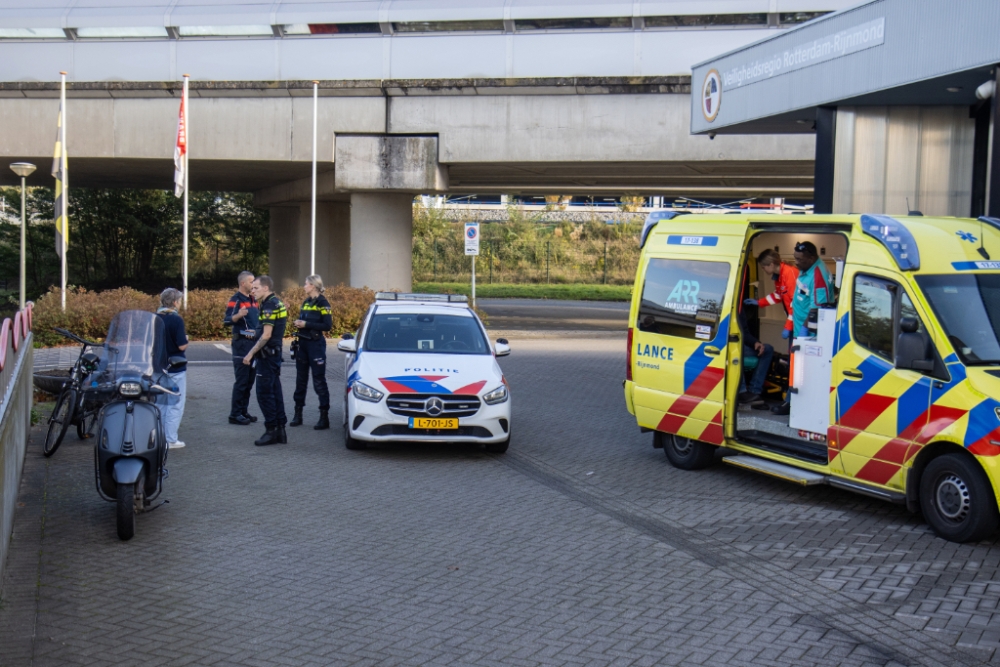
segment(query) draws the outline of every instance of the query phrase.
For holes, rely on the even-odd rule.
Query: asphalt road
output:
[[[507,331],[525,331],[570,330],[612,332],[626,332],[629,307],[627,302],[575,301],[519,299],[480,299],[476,305],[488,314],[488,329]],[[231,357],[228,342],[195,342],[188,348],[187,357],[191,362],[200,363],[229,361]]]
[[[508,330],[539,330],[554,329],[567,330],[626,331],[629,303],[621,302],[544,300],[528,299],[477,299],[477,306],[487,314],[489,328]]]
[[[505,455],[488,455],[478,447],[401,444],[348,452],[339,430],[313,431],[317,400],[310,389],[302,428],[289,429],[289,445],[258,448],[251,443],[263,430],[226,423],[232,375],[226,351],[194,346],[207,362],[189,367],[187,410],[179,433],[189,446],[169,453],[165,508],[138,517],[137,536],[126,544],[115,537],[114,510],[94,490],[93,445],[71,434],[53,458],[42,457],[37,426],[29,444],[0,601],[0,664],[5,667],[170,665],[280,666],[605,667],[610,665],[860,667],[1000,665],[1000,536],[967,546],[944,542],[902,507],[827,487],[801,487],[720,464],[696,473],[673,469],[625,410],[621,390],[626,353],[619,337],[512,339],[512,355],[499,360],[513,392],[512,444]],[[333,397],[343,388],[343,364],[330,361],[329,380]],[[289,414],[293,371],[287,365],[282,377]],[[335,401],[330,418],[340,424],[342,404]]]

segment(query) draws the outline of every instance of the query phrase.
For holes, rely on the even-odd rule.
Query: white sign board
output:
[[[464,227],[465,249],[465,254],[468,255],[478,256],[480,254],[479,250],[480,246],[480,236],[479,223],[465,223]]]
[[[728,90],[837,58],[870,48],[882,45],[884,41],[885,18],[881,17],[835,33],[823,35],[808,42],[801,43],[780,53],[776,52],[767,57],[739,64],[720,72],[724,90]],[[709,120],[714,120],[714,114]]]

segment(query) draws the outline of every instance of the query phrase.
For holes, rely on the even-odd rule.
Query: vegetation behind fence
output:
[[[545,241],[532,243],[506,243],[494,239],[481,242],[480,254],[476,261],[477,282],[484,284],[503,283],[573,283],[623,285],[633,283],[639,255],[636,242],[632,240]],[[413,264],[413,281],[440,282],[467,282],[471,276],[471,257],[464,255],[464,243],[456,243],[449,239],[434,239],[423,247],[414,249]]]
[[[506,221],[481,223],[480,254],[476,261],[477,282],[482,284],[499,283],[574,283],[624,285],[633,283],[639,257],[638,239],[641,226],[631,217],[608,221],[597,217],[585,223],[546,223],[544,211],[530,216],[511,206],[506,213]],[[467,282],[471,276],[471,258],[465,255],[462,224],[445,220],[440,211],[416,206],[414,215],[413,278],[415,282]]]

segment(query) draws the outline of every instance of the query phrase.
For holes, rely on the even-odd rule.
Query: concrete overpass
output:
[[[311,79],[320,79],[317,269],[328,281],[383,288],[410,288],[411,200],[417,193],[635,193],[715,197],[774,196],[811,197],[814,143],[812,134],[702,137],[690,136],[689,65],[697,59],[771,35],[814,11],[836,9],[844,0],[738,0],[679,3],[622,1],[562,4],[532,0],[500,0],[444,9],[431,1],[276,3],[245,5],[175,2],[166,7],[144,0],[126,11],[100,6],[99,0],[84,10],[71,3],[52,9],[25,6],[0,8],[0,157],[46,165],[52,150],[60,69],[69,71],[68,145],[72,187],[170,187],[180,73],[191,72],[190,144],[192,188],[255,192],[257,205],[271,209],[271,267],[279,282],[299,281],[308,265],[312,106]],[[31,182],[51,183],[43,167]]]

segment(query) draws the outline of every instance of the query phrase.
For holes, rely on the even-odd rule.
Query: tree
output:
[[[213,266],[211,272],[216,280],[222,279],[221,272],[249,270],[258,275],[268,271],[269,233],[269,211],[253,207],[253,195],[248,193],[204,192],[193,194],[190,203],[192,227],[205,254],[212,253],[212,257],[206,264]]]
[[[182,271],[182,201],[167,190],[79,189],[70,190],[70,230],[68,260],[68,283],[94,289],[127,286],[148,291],[159,291],[167,283],[179,284]],[[246,269],[259,273],[267,269],[269,212],[253,208],[252,194],[205,192],[190,195],[190,285],[208,287],[232,282],[231,272]],[[52,189],[36,187],[27,191],[27,290],[29,299],[60,283],[61,263],[56,253]],[[0,192],[7,204],[6,216],[0,215],[0,279],[12,290],[18,285],[20,241],[19,209],[20,189],[3,187]]]

